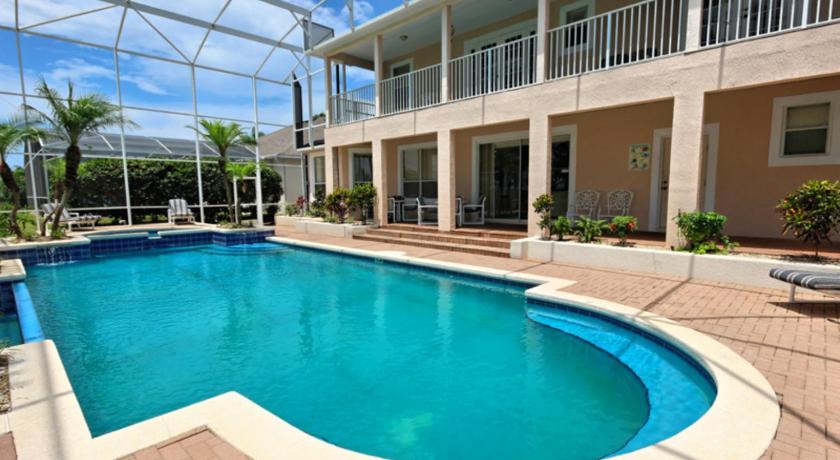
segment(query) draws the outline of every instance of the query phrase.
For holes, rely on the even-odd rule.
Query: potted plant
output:
[[[627,246],[627,239],[628,235],[636,230],[637,226],[637,219],[632,216],[615,216],[612,220],[609,226],[612,233],[618,237],[620,246]]]
[[[361,210],[362,216],[362,225],[367,224],[369,211],[374,205],[376,197],[376,188],[370,183],[361,183],[356,185],[355,185],[351,192],[350,197],[351,205],[357,209]]]
[[[532,204],[533,209],[539,215],[539,220],[538,224],[542,232],[542,239],[549,239],[551,235],[551,228],[552,224],[551,217],[551,213],[554,203],[553,197],[548,194],[542,194],[536,198]]]
[[[605,221],[603,220],[592,219],[587,217],[581,216],[577,220],[574,232],[577,237],[579,242],[584,243],[591,243],[597,240],[609,227]]]
[[[560,216],[552,222],[551,230],[552,234],[557,235],[559,241],[562,241],[566,235],[572,234],[572,222],[568,217],[564,216]]]
[[[324,201],[325,207],[329,213],[329,219],[325,218],[325,220],[329,222],[334,219],[338,223],[344,224],[352,205],[351,195],[351,191],[345,188],[338,187],[331,194],[327,195]]]

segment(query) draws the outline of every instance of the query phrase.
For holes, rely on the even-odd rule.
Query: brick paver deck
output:
[[[212,431],[205,427],[201,427],[158,444],[143,449],[121,459],[122,460],[246,460],[250,458],[240,452],[234,447],[220,438]]]
[[[787,304],[787,291],[749,288],[731,285],[688,282],[678,279],[561,265],[430,250],[408,246],[369,244],[347,239],[308,235],[282,229],[280,236],[370,250],[404,251],[408,255],[531,273],[573,280],[578,282],[566,289],[570,292],[606,299],[660,314],[714,337],[741,355],[763,373],[776,391],[782,404],[782,416],[775,440],[765,454],[764,459],[840,459],[840,303],[814,294],[802,294],[804,300],[817,300],[822,303]]]

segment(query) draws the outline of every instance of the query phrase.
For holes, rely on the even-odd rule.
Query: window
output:
[[[403,156],[401,176],[403,195],[408,198],[415,198],[419,197],[430,198],[437,198],[437,152],[436,148],[418,148],[416,149],[408,149],[403,151]]]
[[[372,183],[373,179],[372,174],[372,155],[364,153],[359,154],[355,152],[352,156],[352,182],[354,186],[358,184],[367,183]]]
[[[316,195],[320,192],[326,194],[325,165],[325,156],[313,157],[313,190]]]
[[[783,166],[840,164],[840,91],[825,92],[775,98],[773,105],[772,123],[769,158],[769,166]]]
[[[576,23],[584,20],[593,15],[595,7],[593,0],[581,0],[564,6],[560,7],[560,25],[566,25]],[[588,42],[588,23],[583,23],[576,26],[566,28],[565,33],[564,42],[566,48],[574,48],[580,46],[585,46]]]
[[[828,150],[828,138],[831,103],[822,103],[813,105],[788,107],[786,111],[783,150],[784,156],[795,155],[826,154]]]

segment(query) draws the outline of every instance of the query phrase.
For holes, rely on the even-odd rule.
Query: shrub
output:
[[[543,238],[547,238],[550,234],[552,224],[551,217],[551,213],[554,203],[553,197],[548,194],[542,194],[536,198],[532,204],[533,209],[539,216],[539,226],[543,232]]]
[[[558,240],[562,240],[565,235],[571,234],[572,230],[572,225],[571,221],[568,217],[564,216],[560,216],[552,222],[551,229],[551,233],[558,236]]]
[[[591,219],[587,217],[579,217],[576,223],[574,232],[577,236],[579,242],[586,243],[590,243],[594,241],[599,237],[603,235],[603,232],[609,228],[606,222],[602,220]]]
[[[371,183],[362,183],[354,186],[351,192],[350,201],[351,206],[361,210],[362,214],[362,224],[367,224],[369,211],[371,210],[375,202],[376,196],[376,189]]]
[[[726,253],[735,246],[723,232],[724,225],[727,219],[723,215],[713,212],[693,211],[695,212],[681,212],[674,218],[680,233],[685,240],[685,245],[679,249],[690,251],[697,254],[716,253]]]
[[[351,191],[345,188],[337,188],[325,198],[325,207],[330,214],[337,219],[338,223],[344,223],[350,210],[351,204]]]
[[[23,240],[30,241],[35,239],[38,235],[37,223],[34,213],[30,212],[22,211],[17,215],[17,223],[21,230],[23,238]],[[11,229],[10,217],[9,213],[4,212],[0,214],[0,237],[6,237],[15,236]],[[2,207],[4,210],[11,207],[7,205]]]
[[[299,215],[300,211],[300,209],[296,203],[287,203],[285,207],[285,214],[288,216],[295,216]]]
[[[325,193],[322,189],[315,190],[315,196],[314,200],[310,203],[309,208],[308,214],[313,217],[324,217],[326,208],[325,205]]]
[[[619,243],[621,246],[625,246],[628,235],[636,230],[637,226],[637,219],[632,216],[615,216],[609,226],[612,233],[618,237],[620,241]]]
[[[815,256],[819,256],[820,245],[824,242],[831,242],[832,233],[837,232],[840,225],[840,181],[812,180],[807,182],[781,200],[777,206],[777,211],[781,213],[784,222],[783,234],[790,232],[798,239],[814,245]]]

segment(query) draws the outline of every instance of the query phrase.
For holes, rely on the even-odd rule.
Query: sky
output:
[[[119,65],[123,105],[192,113],[193,104],[190,67],[120,52],[116,63],[112,51],[21,33],[21,54],[26,92],[30,93],[41,77],[64,94],[67,80],[71,80],[81,92],[99,92],[117,103],[117,83],[114,70]],[[120,48],[182,61],[181,52],[192,60],[204,35],[204,30],[148,14],[144,18],[132,11],[128,11],[120,42]],[[250,121],[244,124],[250,129],[254,115],[252,83],[250,79],[198,68],[196,72],[196,98],[199,113],[210,117],[229,117]],[[271,47],[212,31],[196,63],[250,74],[256,71],[269,54]],[[289,13],[259,0],[233,0],[219,19],[219,24],[242,29],[279,40],[296,22]],[[115,7],[66,20],[37,26],[30,30],[110,46],[116,39],[123,8]],[[25,27],[107,5],[99,0],[19,0],[21,26]],[[260,122],[283,125],[292,123],[291,87],[258,80],[256,91]],[[140,126],[129,134],[190,138],[193,134],[184,126],[192,122],[191,117],[126,109],[126,115]],[[20,75],[13,31],[0,30],[0,92],[20,92]],[[138,0],[143,3],[212,22],[227,0]],[[343,0],[328,0],[314,13],[315,22],[331,27],[340,35],[348,30],[348,14]],[[284,80],[298,60],[287,50],[277,49],[268,59],[259,75],[272,80]],[[355,0],[354,17],[359,24],[402,5],[402,0]],[[21,98],[0,93],[0,118],[6,118],[20,107]],[[14,28],[14,0],[0,0],[0,25]],[[324,107],[323,78],[313,79],[313,111],[318,114]],[[348,78],[348,87],[353,88],[365,83],[368,76],[363,72],[352,72]],[[285,40],[302,46],[302,32],[298,26]],[[313,0],[290,0],[309,9],[317,2]],[[279,128],[268,124],[259,126],[261,132],[270,132]],[[38,99],[29,99],[29,103],[37,107],[44,105]],[[313,59],[313,69],[322,67],[320,60]],[[164,33],[172,43],[168,43],[153,28]]]

